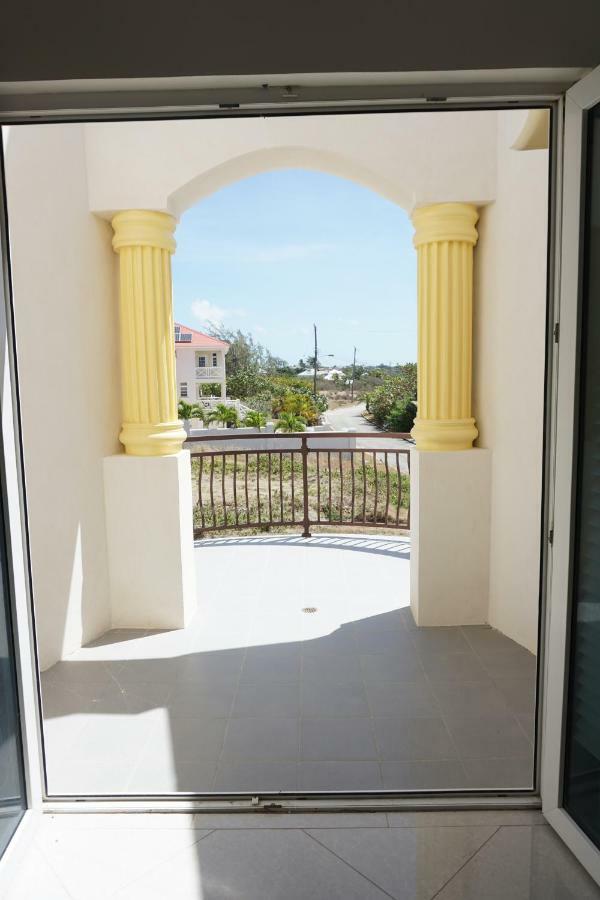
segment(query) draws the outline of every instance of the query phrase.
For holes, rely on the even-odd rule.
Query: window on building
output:
[[[188,384],[186,383],[181,383],[180,386],[180,395],[183,399],[183,397],[188,397]]]
[[[198,366],[201,367],[206,367],[206,356],[203,356],[203,355],[198,357]]]
[[[217,358],[217,353],[215,352],[213,352],[212,357],[212,366],[216,366],[215,367],[218,365]]]

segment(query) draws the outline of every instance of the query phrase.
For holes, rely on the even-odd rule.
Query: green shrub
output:
[[[404,433],[409,433],[414,425],[414,420],[416,413],[416,408],[413,400],[402,403],[398,402],[394,404],[386,421],[386,427],[389,431]]]

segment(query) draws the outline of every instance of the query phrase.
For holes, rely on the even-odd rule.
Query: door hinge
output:
[[[553,334],[554,338],[554,342],[557,343],[559,342],[560,326],[559,322],[556,322],[554,326]]]
[[[553,546],[554,536],[554,529],[553,527],[549,530],[548,537],[548,543]]]

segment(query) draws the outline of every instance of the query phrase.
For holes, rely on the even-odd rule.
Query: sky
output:
[[[318,328],[319,358],[327,365],[349,365],[356,345],[358,363],[370,365],[416,361],[416,255],[412,245],[412,225],[402,208],[356,183],[327,174],[299,169],[266,172],[234,183],[205,198],[183,215],[176,231],[177,250],[173,258],[175,320],[198,330],[207,330],[209,322],[250,333],[273,353],[293,364],[313,353],[313,322]]]

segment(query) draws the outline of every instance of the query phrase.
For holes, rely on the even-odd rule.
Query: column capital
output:
[[[126,210],[116,214],[111,222],[114,232],[112,243],[115,251],[119,252],[123,247],[142,246],[164,249],[173,254],[176,248],[174,233],[177,222],[175,218],[167,213],[149,210]]]
[[[479,217],[478,209],[472,204],[459,202],[448,202],[419,207],[414,210],[411,217],[415,230],[413,241],[415,247],[429,243],[454,241],[465,242],[475,246],[478,236],[475,226]]]

